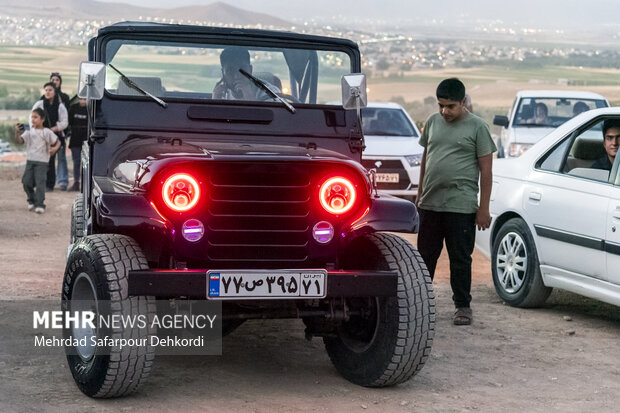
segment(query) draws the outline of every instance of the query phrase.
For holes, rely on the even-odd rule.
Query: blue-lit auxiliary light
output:
[[[331,223],[325,221],[321,221],[316,224],[313,228],[313,236],[315,240],[319,243],[324,244],[329,243],[333,239],[334,233],[334,229]]]
[[[204,229],[204,225],[198,220],[194,219],[190,219],[185,222],[182,229],[182,234],[185,239],[190,242],[196,242],[200,240],[204,235],[205,230]]]

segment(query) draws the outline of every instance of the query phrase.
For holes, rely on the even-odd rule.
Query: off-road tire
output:
[[[353,348],[343,334],[348,325],[364,325],[363,320],[350,320],[341,326],[337,338],[329,337],[324,338],[325,347],[332,362],[341,375],[353,383],[368,387],[380,387],[389,386],[405,382],[421,370],[430,354],[435,330],[435,301],[430,275],[419,253],[405,240],[393,234],[383,233],[375,233],[360,238],[353,243],[343,261],[346,267],[356,267],[360,269],[397,271],[398,275],[397,297],[371,297],[376,305],[378,317],[374,317],[374,336],[361,348]]]
[[[83,196],[80,192],[76,197],[72,205],[71,214],[70,243],[75,244],[79,239],[83,237],[85,227],[84,212],[84,203]]]
[[[525,308],[542,306],[553,289],[545,286],[542,279],[535,243],[527,224],[521,218],[512,218],[501,227],[494,240],[491,254],[492,276],[496,292],[503,301],[512,306]],[[522,282],[519,288],[514,291],[506,286],[506,271],[500,274],[498,256],[505,249],[507,244],[501,245],[504,241],[512,239],[516,246],[520,242],[522,246],[515,255],[521,258],[525,257],[527,261],[521,276],[518,277]]]
[[[148,346],[118,346],[107,348],[95,347],[93,355],[86,359],[79,354],[77,348],[72,346],[65,347],[69,368],[78,387],[84,394],[96,398],[107,398],[125,396],[135,391],[147,378],[151,370],[155,352],[154,347],[150,345],[150,336],[155,335],[156,331],[151,322],[156,312],[155,297],[139,296],[128,296],[128,271],[148,269],[147,261],[137,243],[130,237],[115,234],[88,235],[78,240],[71,251],[67,261],[62,290],[62,303],[63,311],[71,311],[73,297],[82,297],[83,293],[73,295],[75,284],[91,286],[96,302],[96,314],[118,315],[145,318],[149,321],[141,326],[137,324],[133,327],[109,328],[101,327],[95,333],[98,339],[104,337],[134,339],[146,338]],[[63,337],[71,336],[72,329],[63,329]]]

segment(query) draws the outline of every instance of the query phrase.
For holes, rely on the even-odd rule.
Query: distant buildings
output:
[[[454,67],[467,67],[489,64],[511,64],[536,61],[547,59],[558,65],[617,67],[620,62],[620,51],[595,49],[589,46],[532,44],[522,42],[524,36],[537,34],[537,30],[508,28],[490,25],[476,27],[475,33],[491,33],[476,40],[466,39],[457,36],[453,39],[420,38],[385,32],[375,33],[359,30],[340,29],[314,22],[310,24],[306,22],[292,27],[267,27],[257,24],[253,28],[289,30],[321,35],[351,38],[361,46],[363,70],[378,77],[398,75],[415,68],[434,69]],[[98,20],[16,18],[7,16],[0,16],[0,45],[49,46],[85,45],[98,29],[115,22]],[[140,19],[146,21],[200,25],[231,26],[217,22],[164,19],[145,16]],[[497,33],[503,40],[494,40],[493,33]],[[369,27],[362,24],[356,27]]]

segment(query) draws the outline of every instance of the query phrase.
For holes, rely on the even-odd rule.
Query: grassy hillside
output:
[[[437,84],[444,78],[456,76],[463,80],[473,100],[475,112],[490,123],[494,114],[504,114],[511,104],[517,91],[524,89],[554,89],[587,90],[599,93],[608,98],[612,104],[620,101],[620,70],[561,66],[530,67],[520,65],[515,67],[499,66],[482,66],[464,69],[454,68],[435,70],[411,70],[392,75],[376,73],[368,81],[369,101],[397,101],[404,105],[418,123],[423,122],[429,114],[435,111],[434,92]],[[60,72],[63,76],[63,91],[71,95],[76,92],[79,63],[86,59],[86,48],[74,46],[69,47],[42,47],[0,46],[0,125],[14,124],[18,120],[26,120],[31,106],[44,83],[48,81],[50,72]],[[174,56],[157,56],[156,59],[171,59],[169,63],[171,71],[175,70]],[[8,127],[0,127],[0,139],[7,139]],[[5,109],[22,110],[9,112]],[[205,62],[212,66],[214,62]]]

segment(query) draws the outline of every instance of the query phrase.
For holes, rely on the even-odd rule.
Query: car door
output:
[[[533,226],[539,259],[544,274],[564,275],[569,272],[605,280],[607,270],[605,252],[603,248],[606,232],[609,197],[612,186],[608,181],[608,173],[601,171],[599,180],[577,174],[587,168],[567,168],[567,158],[582,156],[577,153],[579,139],[584,139],[590,145],[591,135],[584,135],[566,139],[564,143],[550,150],[558,152],[548,154],[547,159],[532,172],[530,182],[525,186],[523,196],[523,206],[529,223]],[[602,136],[599,131],[600,143],[602,148]]]
[[[607,280],[615,284],[620,285],[620,172],[618,168],[620,165],[620,158],[616,157],[616,165],[615,170],[616,174],[615,183],[610,194],[610,201],[608,205],[607,224],[607,234],[605,243],[607,270]]]

